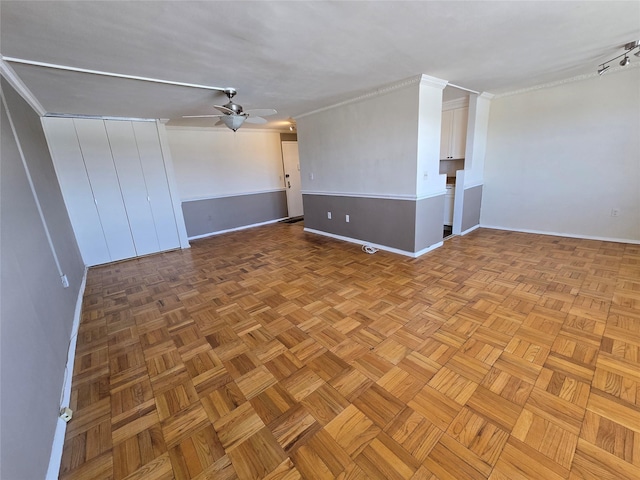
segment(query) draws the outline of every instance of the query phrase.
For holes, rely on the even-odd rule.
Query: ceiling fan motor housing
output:
[[[239,115],[243,113],[243,108],[241,105],[233,103],[232,101],[231,101],[226,104],[223,106],[234,112],[234,114]]]

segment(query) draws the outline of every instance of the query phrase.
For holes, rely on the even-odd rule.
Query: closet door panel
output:
[[[150,200],[151,207],[159,243],[161,250],[167,250],[180,247],[180,245],[175,216],[174,214],[162,152],[156,124],[149,122],[134,122],[133,124],[138,150]]]
[[[96,265],[109,262],[111,258],[98,213],[79,144],[73,120],[62,118],[44,118],[43,121],[56,172],[65,203],[84,262],[88,266]]]
[[[104,122],[88,119],[75,119],[74,122],[91,186],[94,196],[112,261],[136,256],[136,252],[113,160]]]
[[[132,123],[128,121],[105,121],[105,125],[125,207],[127,214],[137,254],[144,255],[160,251],[153,217],[148,198],[145,180],[141,165],[134,133]]]

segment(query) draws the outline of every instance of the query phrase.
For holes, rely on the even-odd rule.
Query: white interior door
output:
[[[283,161],[284,167],[286,192],[289,217],[297,217],[303,215],[303,204],[301,190],[301,181],[299,159],[298,146],[297,141],[282,141],[282,147]]]

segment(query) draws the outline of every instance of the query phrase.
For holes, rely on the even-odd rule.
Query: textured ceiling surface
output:
[[[623,44],[640,38],[640,1],[487,1],[299,2],[277,1],[248,2],[134,1],[117,2],[7,1],[0,2],[0,49],[3,56],[116,73],[238,89],[235,101],[249,108],[275,108],[279,112],[268,125],[358,96],[381,86],[424,73],[479,92],[502,93],[595,72],[599,64],[622,52]],[[181,115],[214,114],[213,104],[226,103],[224,95],[211,91],[56,70],[7,62],[48,112],[134,117],[180,119]],[[191,120],[192,125],[210,125],[212,120]]]

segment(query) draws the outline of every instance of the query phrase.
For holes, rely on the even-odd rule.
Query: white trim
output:
[[[581,239],[603,241],[631,244],[640,244],[640,240],[634,239],[625,239],[610,237],[604,237],[588,235],[584,235],[569,233],[552,232],[529,229],[525,229],[511,228],[502,226],[498,226],[481,224],[480,227],[490,229],[502,230],[515,232],[536,234]]]
[[[444,190],[432,193],[421,195],[416,197],[415,200],[418,201],[430,198],[432,198],[446,195],[446,189]]]
[[[289,218],[290,217],[281,217],[281,218],[259,223],[248,225],[238,227],[209,233],[195,236],[189,237],[189,240],[195,240],[232,232],[239,231],[247,229],[266,225],[276,223]]]
[[[83,276],[79,290],[74,314],[74,318],[69,342],[69,346],[61,395],[61,401],[59,407],[61,408],[70,404],[72,380],[75,360],[75,353],[82,310],[82,306],[88,272],[88,268],[85,266]],[[46,476],[46,480],[54,480],[58,479],[62,456],[67,423],[58,417],[54,435],[48,468]]]
[[[329,192],[319,191],[303,190],[301,193],[305,195],[332,196],[339,197],[362,198],[409,201],[417,201],[440,196],[445,195],[446,190],[419,195],[382,194],[357,193],[349,192]]]
[[[466,91],[471,93],[474,94],[480,95],[480,92],[473,90],[457,85],[450,83],[448,83],[447,86],[453,87],[458,89]]]
[[[501,98],[530,92],[542,89],[549,88],[599,77],[600,75],[596,72],[591,72],[593,73],[580,75],[561,80],[546,83],[503,93],[495,94],[494,97],[485,97],[488,98]],[[614,67],[607,71],[606,75],[611,75],[612,73],[616,73],[640,67],[640,62],[635,62],[624,67],[620,66]]]
[[[466,235],[474,231],[479,228],[480,228],[480,224],[478,224],[468,229],[463,232],[460,233],[461,237],[462,236]]]
[[[302,195],[311,195],[330,196],[343,197],[366,198],[378,199],[401,200],[405,200],[414,201],[418,198],[414,195],[390,194],[376,194],[364,193],[342,192],[330,192],[320,191],[302,190]]]
[[[340,107],[378,96],[406,87],[423,81],[423,77],[427,77],[428,79],[439,80],[434,77],[429,77],[425,75],[421,75],[412,77],[377,89],[354,98],[347,100],[298,115],[292,118],[296,121],[301,118],[312,115],[332,109]]]
[[[11,66],[6,63],[4,59],[0,59],[0,73],[7,81],[19,94],[36,112],[41,117],[45,115],[46,111],[37,99],[24,83],[18,76]]]
[[[61,118],[84,119],[102,120],[125,121],[148,122],[156,122],[156,119],[150,118],[123,117],[106,116],[94,115],[74,114],[64,113],[48,113],[43,116],[50,118]]]
[[[448,81],[435,77],[430,76],[425,74],[420,75],[420,85],[423,86],[430,87],[442,90],[448,85]]]
[[[417,252],[410,252],[379,244],[373,243],[358,239],[347,237],[305,227],[303,231],[324,236],[351,243],[362,245],[371,246],[377,249],[387,251],[391,253],[394,253],[413,258],[416,258],[430,251],[440,247],[443,245],[443,241],[437,243]]]
[[[478,98],[486,99],[487,100],[491,100],[496,97],[494,96],[496,95],[486,92],[481,92],[483,93],[479,94]]]
[[[261,194],[268,193],[272,193],[281,192],[287,190],[283,187],[278,187],[280,188],[266,190],[246,192],[224,194],[211,196],[199,197],[192,197],[181,199],[181,203],[204,200],[211,200],[223,198],[236,197],[248,196]]]
[[[471,183],[467,185],[468,184],[463,185],[464,189],[469,189],[484,185],[484,182],[482,181],[477,181],[475,182],[471,182]]]
[[[82,68],[36,61],[12,57],[2,56],[3,61],[33,66],[88,74],[141,81],[178,86],[218,91],[224,91],[226,88],[205,85],[173,81],[154,78],[130,75]]]

